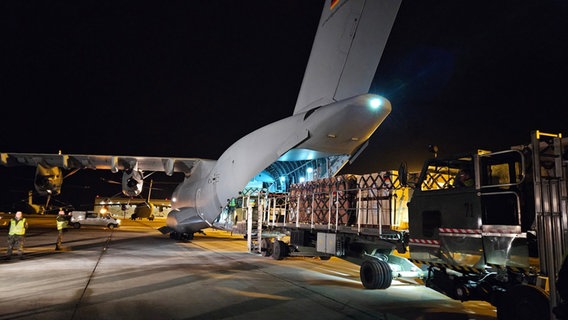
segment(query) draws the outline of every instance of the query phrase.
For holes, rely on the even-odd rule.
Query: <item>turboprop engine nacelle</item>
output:
[[[141,193],[143,185],[143,175],[142,171],[133,169],[128,169],[123,172],[122,183],[122,191],[124,195],[131,197],[137,196]]]
[[[60,194],[63,181],[63,177],[62,172],[60,168],[55,166],[53,167],[45,166],[41,164],[37,164],[34,182],[35,190],[41,195],[56,195]]]

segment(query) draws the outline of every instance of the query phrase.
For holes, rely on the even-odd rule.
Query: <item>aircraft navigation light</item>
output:
[[[378,98],[375,98],[371,99],[369,103],[370,103],[371,108],[375,109],[379,108],[382,104],[382,100]]]

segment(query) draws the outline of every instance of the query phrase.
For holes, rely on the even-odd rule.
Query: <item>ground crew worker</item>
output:
[[[469,171],[469,170],[465,169],[461,169],[458,173],[454,180],[454,182],[455,186],[460,187],[470,187],[474,185],[474,180]]]
[[[235,198],[234,197],[230,199],[228,199],[228,206],[229,210],[228,211],[228,216],[231,218],[229,219],[233,219],[233,215],[235,211],[237,204],[237,202]],[[235,221],[236,223],[236,219],[234,219]]]
[[[63,234],[68,226],[68,220],[63,210],[60,210],[57,217],[56,218],[56,222],[57,226],[58,234],[55,250],[61,250],[62,242],[63,238]]]
[[[11,219],[10,223],[10,227],[8,237],[7,260],[11,259],[13,249],[16,247],[18,251],[19,258],[23,259],[24,240],[26,231],[28,224],[21,211],[15,213],[15,217]]]

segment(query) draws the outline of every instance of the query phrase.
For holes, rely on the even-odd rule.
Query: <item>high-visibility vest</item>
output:
[[[26,218],[24,218],[18,221],[14,220],[16,219],[11,219],[11,223],[9,233],[9,235],[24,235],[26,230],[25,226],[26,224]]]
[[[67,228],[68,224],[67,220],[60,221],[58,220],[56,221],[57,223],[57,230],[61,230]]]

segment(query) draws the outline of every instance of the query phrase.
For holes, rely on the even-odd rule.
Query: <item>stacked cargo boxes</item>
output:
[[[396,171],[384,171],[384,172],[361,175],[343,175],[291,185],[289,197],[289,213],[286,222],[295,223],[297,214],[299,224],[342,226],[389,227],[393,229],[407,229],[408,217],[406,206],[409,196],[409,188],[402,186]]]
[[[290,187],[290,209],[299,215],[298,222],[302,224],[347,224],[349,220],[349,213],[355,214],[356,210],[357,180],[357,176],[353,175],[342,175],[299,184],[295,184]]]
[[[410,194],[410,188],[402,185],[400,180],[396,171],[384,171],[384,172],[361,175],[358,180],[358,186],[360,190],[360,197],[358,203],[358,214],[360,225],[386,227],[392,229],[408,229],[408,215],[407,204]]]
[[[391,223],[391,205],[390,207],[391,191],[393,188],[389,172],[383,172],[379,173],[376,173],[361,175],[358,180],[358,184],[360,191],[358,221],[361,225],[372,226],[379,225],[377,226],[390,225]]]

